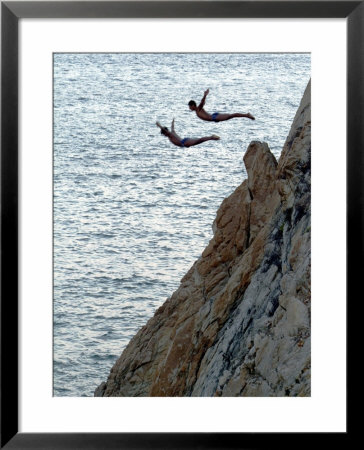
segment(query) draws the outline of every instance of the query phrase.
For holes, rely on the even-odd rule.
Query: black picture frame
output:
[[[192,449],[267,448],[279,443],[280,447],[306,447],[312,436],[308,433],[286,433],[283,440],[281,433],[89,433],[18,433],[18,265],[19,261],[18,230],[18,109],[18,21],[22,18],[256,18],[347,18],[347,228],[347,303],[361,292],[360,280],[364,272],[363,255],[363,207],[364,191],[363,187],[364,101],[364,1],[242,1],[63,1],[50,2],[44,1],[1,1],[1,444],[1,448],[16,449]],[[337,445],[348,445],[350,427],[348,411],[346,433],[330,433]],[[328,434],[315,433],[315,444],[328,443]]]

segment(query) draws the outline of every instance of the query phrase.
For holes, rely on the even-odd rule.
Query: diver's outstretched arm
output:
[[[205,103],[207,95],[208,95],[209,91],[209,89],[207,89],[204,93],[204,95],[198,107],[196,108],[199,110],[201,110],[203,107]]]

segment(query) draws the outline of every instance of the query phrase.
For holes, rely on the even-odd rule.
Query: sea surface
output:
[[[129,341],[179,285],[180,280],[202,252],[212,236],[212,224],[219,204],[247,177],[242,158],[251,140],[267,141],[274,155],[278,158],[305,88],[310,78],[310,54],[142,54],[54,54],[54,379],[54,396],[91,396],[100,382],[106,380],[112,366]],[[202,122],[188,108],[187,103],[192,98],[198,103],[208,87],[210,91],[205,107],[208,112],[251,112],[257,120],[237,118],[221,123]],[[177,133],[182,137],[200,137],[218,133],[221,141],[210,141],[187,149],[174,146],[161,134],[155,124],[157,120],[169,127],[174,117]]]

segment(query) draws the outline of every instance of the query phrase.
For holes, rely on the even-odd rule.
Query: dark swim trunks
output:
[[[211,115],[212,121],[216,121],[216,119],[219,113],[217,112],[216,112]]]
[[[182,142],[180,142],[182,147],[184,147],[185,142],[190,138],[185,138],[180,141]]]

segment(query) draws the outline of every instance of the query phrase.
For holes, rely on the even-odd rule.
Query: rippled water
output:
[[[99,383],[107,378],[111,367],[133,335],[178,286],[181,278],[200,254],[212,236],[211,226],[218,206],[246,177],[242,156],[251,140],[263,140],[268,142],[274,154],[278,157],[310,75],[310,56],[303,54],[54,54],[54,396],[91,396]],[[210,88],[205,110],[212,112],[251,112],[256,118],[255,122],[240,118],[217,124],[201,121],[187,108],[189,99],[200,100],[206,88]],[[161,135],[155,125],[156,119],[169,127],[173,116],[176,121],[176,132],[183,137],[199,137],[215,133],[220,135],[222,141],[212,141],[187,149],[177,148]]]

